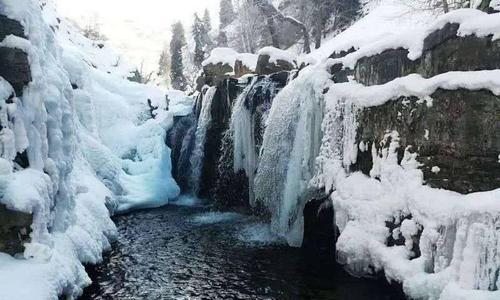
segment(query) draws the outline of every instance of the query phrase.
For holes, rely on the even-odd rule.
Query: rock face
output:
[[[333,205],[330,199],[330,196],[325,194],[324,191],[318,190],[319,191],[314,191],[309,195],[305,195],[309,200],[306,204],[303,211],[304,221],[304,237],[302,247],[316,252],[327,253],[331,255],[335,254],[335,244],[337,236],[337,229],[335,225],[335,215]]]
[[[259,56],[256,69],[256,73],[260,75],[267,75],[277,73],[284,71],[291,71],[297,68],[291,63],[287,61],[279,59],[276,60],[276,62],[271,62],[270,59],[271,59],[269,55],[263,54],[264,55],[259,55]]]
[[[358,143],[362,142],[370,148],[374,143],[379,148],[387,132],[395,130],[400,134],[400,158],[407,146],[411,146],[410,152],[418,152],[418,159],[422,166],[425,181],[433,187],[446,189],[464,193],[492,190],[500,186],[500,168],[498,164],[498,156],[500,148],[500,122],[498,118],[500,114],[500,98],[487,91],[476,91],[460,90],[452,91],[438,90],[431,96],[433,100],[431,106],[415,97],[405,97],[389,102],[384,105],[366,109],[359,113]],[[372,154],[370,150],[363,152],[359,151],[357,168],[368,174],[371,169]]]
[[[498,134],[500,127],[500,98],[487,91],[476,91],[460,90],[452,91],[438,90],[431,96],[432,104],[413,97],[403,98],[389,102],[384,105],[363,110],[359,115],[359,126],[357,142],[379,146],[387,132],[398,131],[401,140],[400,157],[407,146],[411,146],[411,151],[419,154],[426,182],[433,187],[442,188],[464,193],[492,190],[500,186],[500,169],[498,165],[498,155],[500,151],[500,138]],[[500,41],[492,41],[491,37],[481,38],[475,36],[457,37],[458,24],[447,24],[443,29],[433,32],[424,40],[424,52],[420,60],[410,61],[407,57],[408,52],[404,49],[388,50],[378,55],[361,59],[355,69],[355,79],[366,85],[384,84],[394,79],[413,73],[418,73],[427,78],[450,71],[466,71],[500,69]],[[368,174],[371,168],[371,151],[359,151],[357,164],[353,169],[359,169]]]
[[[216,86],[220,84],[223,80],[228,78],[229,76],[226,74],[234,72],[233,67],[228,64],[219,63],[217,64],[209,64],[203,67],[203,69],[205,80],[204,84],[211,86]]]
[[[265,126],[263,122],[271,106],[274,97],[286,84],[289,76],[289,72],[282,72],[267,76],[257,76],[253,78],[249,78],[245,88],[238,95],[237,99],[232,100],[234,113],[234,105],[238,105],[235,101],[242,101],[244,107],[240,109],[240,113],[245,114],[241,109],[244,109],[249,116],[251,124],[246,124],[243,126],[250,126],[249,132],[254,134],[250,137],[253,142],[252,149],[246,149],[249,151],[254,151],[256,156],[261,147]],[[239,170],[235,171],[234,166],[235,161],[234,144],[241,141],[235,141],[234,128],[230,125],[223,136],[222,145],[222,150],[217,169],[217,180],[213,190],[213,195],[214,199],[218,205],[226,207],[238,207],[249,208],[251,199],[250,201],[251,186],[250,179],[245,170]],[[235,122],[239,122],[243,115],[237,116]],[[238,124],[232,124],[234,127]]]
[[[255,71],[256,70],[252,70],[248,67],[240,60],[237,59],[235,62],[234,71],[235,75],[233,75],[237,78],[239,78],[245,75],[254,73]]]
[[[8,210],[5,206],[0,204],[0,252],[4,252],[13,255],[24,252],[24,248],[23,244],[29,241],[29,235],[31,231],[30,227],[33,221],[32,219],[32,215]]]
[[[31,75],[31,71],[29,65],[28,57],[26,53],[18,49],[4,47],[0,47],[0,76],[2,77],[10,83],[14,89],[17,96],[21,96],[24,87],[32,80]],[[0,15],[0,42],[7,36],[12,35],[25,38],[24,27],[17,21],[7,18],[6,16]]]
[[[491,36],[481,38],[471,35],[460,38],[457,34],[459,24],[447,24],[444,28],[436,31],[429,35],[424,41],[424,50],[421,58],[415,61],[408,60],[408,50],[402,48],[387,50],[378,55],[363,58],[359,60],[355,68],[355,74],[356,80],[365,85],[372,85],[383,84],[393,80],[416,72],[426,78],[451,71],[462,71],[491,70],[500,68],[500,40],[493,41]]]
[[[174,117],[174,124],[167,134],[167,146],[171,149],[172,167],[172,175],[180,187],[182,193],[189,193],[189,176],[191,167],[190,156],[193,150],[195,137],[194,139],[196,128],[196,117],[192,114],[182,117]]]
[[[4,252],[13,255],[24,252],[24,243],[29,241],[30,227],[33,221],[32,215],[10,210],[2,204],[0,204],[0,252]],[[27,54],[19,49],[4,47],[0,47],[0,76],[10,83],[13,88],[17,96],[22,96],[23,89],[32,80],[30,67]],[[0,14],[0,41],[11,34],[22,38],[26,38],[23,26],[17,21],[8,18]],[[29,168],[29,163],[26,150],[22,153],[18,153],[14,161],[22,168]],[[6,99],[7,104],[13,99]],[[6,124],[0,124],[2,127]]]

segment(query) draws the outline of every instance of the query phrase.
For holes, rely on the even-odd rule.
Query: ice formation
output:
[[[157,110],[154,120],[148,114],[147,99],[156,104],[166,101],[163,91],[126,81],[130,69],[106,48],[100,49],[84,37],[67,22],[58,18],[50,1],[41,6],[36,0],[5,0],[0,3],[0,12],[24,25],[27,39],[10,35],[0,42],[2,46],[21,49],[27,53],[33,80],[24,88],[23,94],[6,101],[13,93],[12,87],[0,76],[0,96],[3,104],[0,116],[3,129],[0,133],[1,154],[0,163],[0,203],[11,209],[33,214],[31,241],[25,245],[24,255],[14,258],[0,252],[0,299],[57,299],[61,293],[75,298],[90,281],[83,267],[83,263],[96,263],[100,261],[102,251],[110,247],[109,240],[115,238],[116,230],[110,218],[110,211],[123,212],[135,208],[160,206],[178,195],[178,188],[170,174],[170,151],[164,144],[166,130],[172,125],[172,112]],[[23,168],[14,162],[16,155],[26,150],[30,167]],[[186,100],[180,96],[171,102]]]
[[[322,136],[321,129],[321,124],[323,113],[323,91],[330,82],[328,73],[323,67],[312,67],[302,71],[300,75],[289,83],[274,99],[266,125],[257,173],[255,179],[255,199],[260,202],[272,212],[272,228],[275,233],[287,239],[291,245],[300,246],[302,239],[302,211],[306,199],[299,199],[307,187],[314,173],[314,159],[319,151]]]
[[[203,163],[205,144],[207,137],[207,130],[211,123],[212,113],[212,101],[217,91],[217,87],[209,87],[203,96],[202,101],[200,115],[198,119],[198,122],[195,135],[195,143],[193,151],[190,158],[191,168],[191,186],[195,195],[198,194],[200,187],[200,182],[203,169]]]

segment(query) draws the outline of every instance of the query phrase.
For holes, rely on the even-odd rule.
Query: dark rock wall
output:
[[[197,124],[195,115],[191,114],[183,117],[174,117],[174,124],[167,134],[167,146],[171,149],[172,167],[172,175],[180,187],[182,193],[189,193],[189,177],[191,168],[190,157],[193,150],[195,140],[196,124]]]
[[[29,241],[29,235],[31,232],[31,225],[33,222],[32,215],[14,211],[8,209],[3,205],[0,204],[0,252],[4,252],[13,255],[24,252],[24,243]]]
[[[433,103],[431,107],[414,97],[403,97],[395,101],[391,101],[381,106],[374,107],[363,110],[359,115],[358,142],[362,141],[371,146],[374,142],[378,148],[387,131],[397,130],[400,136],[400,152],[404,151],[407,146],[411,146],[410,152],[418,152],[418,161],[423,164],[421,168],[424,173],[424,178],[428,185],[438,188],[443,188],[463,193],[492,190],[500,186],[500,165],[497,158],[500,153],[500,98],[485,90],[478,91],[458,90],[453,91],[439,90],[432,95]],[[367,175],[372,166],[371,150],[363,152],[359,151],[359,159],[356,168],[363,170]],[[434,166],[440,167],[440,171],[436,174],[431,171]]]
[[[29,236],[33,219],[32,215],[11,210],[0,203],[0,252],[4,252],[13,255],[24,251],[24,243],[29,242]],[[11,104],[14,96],[21,97],[24,89],[32,80],[31,74],[31,70],[27,54],[19,49],[4,47],[0,47],[0,76],[10,83],[13,88],[16,95],[12,95],[7,99],[0,99],[0,100]],[[0,14],[0,42],[9,35],[13,35],[22,38],[26,38],[24,31],[24,27],[17,21],[8,18]],[[22,153],[18,153],[14,161],[17,168],[25,168],[29,167],[29,162],[26,150]],[[8,124],[0,124],[1,129]]]
[[[447,24],[444,28],[436,31],[429,35],[424,41],[424,50],[422,56],[418,59],[413,61],[408,58],[408,50],[400,48],[387,50],[380,54],[374,56],[361,58],[358,62],[355,68],[355,76],[357,81],[365,85],[371,85],[384,84],[397,78],[416,73],[428,78],[451,71],[465,71],[488,70],[496,69],[500,68],[500,40],[493,41],[491,36],[478,38],[474,35],[462,37],[457,36],[458,24]]]
[[[222,81],[217,84],[217,91],[212,101],[212,106],[211,113],[212,121],[207,130],[206,136],[207,136],[204,149],[204,157],[199,195],[197,195],[203,198],[211,198],[211,192],[216,185],[218,176],[217,171],[218,163],[222,154],[222,137],[229,127],[233,102],[241,92],[242,88],[236,79],[229,78]]]
[[[4,47],[0,47],[0,76],[10,83],[14,89],[17,96],[22,96],[23,88],[32,80],[30,67],[27,54],[21,50],[13,48]],[[24,33],[24,28],[18,21],[7,18],[6,16],[0,15],[0,42],[7,36],[12,35],[23,38],[27,38]]]

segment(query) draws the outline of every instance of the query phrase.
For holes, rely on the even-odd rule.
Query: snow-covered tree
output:
[[[228,38],[225,32],[226,31],[221,30],[220,31],[217,38],[217,47],[228,47]]]
[[[158,70],[157,74],[159,82],[158,83],[167,85],[168,86],[170,82],[169,78],[171,67],[171,59],[170,52],[168,48],[169,47],[165,47],[160,55],[160,56],[158,64]]]
[[[184,74],[183,57],[182,52],[183,48],[186,44],[184,28],[181,22],[177,22],[172,25],[172,39],[170,43],[171,63],[170,78],[171,76],[172,88],[180,90],[186,90],[187,84]]]
[[[196,13],[194,16],[194,22],[192,28],[192,35],[195,45],[193,63],[199,68],[201,68],[202,62],[206,59],[208,54],[213,48],[213,43],[210,37],[209,33],[211,29],[211,21],[210,16],[207,9],[202,20]]]
[[[225,28],[226,26],[230,24],[235,20],[236,16],[233,5],[232,0],[221,0],[220,3],[220,9],[219,13],[220,23],[220,28],[221,30]]]
[[[194,16],[194,20],[192,28],[192,34],[194,41],[195,45],[194,56],[194,63],[197,67],[201,67],[202,62],[205,58],[205,47],[203,39],[204,32],[205,30],[203,22],[196,13]]]

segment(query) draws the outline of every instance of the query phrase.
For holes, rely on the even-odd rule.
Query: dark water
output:
[[[350,277],[329,258],[309,254],[298,249],[290,248],[282,244],[269,242],[270,235],[265,225],[259,225],[255,219],[235,214],[208,213],[208,208],[194,207],[171,206],[165,208],[147,211],[141,211],[115,218],[119,231],[119,238],[101,265],[89,270],[94,284],[86,289],[83,299],[335,299],[357,300],[404,299],[399,289],[391,287],[383,280],[375,281]]]

